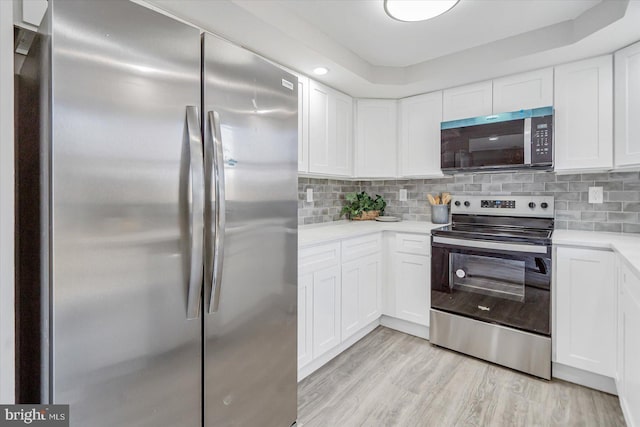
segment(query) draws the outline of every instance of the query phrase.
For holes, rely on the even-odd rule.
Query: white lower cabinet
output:
[[[380,253],[375,253],[359,259],[342,264],[342,340],[347,339],[363,327],[380,317],[381,311],[381,291],[382,285],[381,281],[382,273]]]
[[[615,377],[616,367],[616,303],[615,258],[613,252],[608,251],[565,247],[558,247],[556,254],[556,284],[555,288],[556,302],[556,362],[611,378]]]
[[[618,338],[618,392],[626,419],[629,426],[640,426],[640,319],[640,277],[634,274],[624,261],[621,261],[619,271]]]
[[[429,326],[430,288],[430,258],[426,256],[402,253],[397,253],[395,259],[395,294],[396,304],[395,317],[422,325]]]
[[[313,274],[312,319],[313,323],[312,334],[312,339],[313,357],[315,358],[323,354],[339,344],[340,340],[341,290],[341,277],[339,265],[315,272]]]

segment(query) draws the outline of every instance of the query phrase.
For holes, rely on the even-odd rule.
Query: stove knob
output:
[[[544,209],[548,208],[548,203],[544,202],[542,202],[540,206],[541,206],[542,209]]]
[[[461,204],[461,202],[460,201],[456,201],[454,204],[456,205],[454,206],[460,206]]]
[[[465,201],[464,203],[465,207],[469,207],[470,206],[470,202],[469,201]]]
[[[528,204],[529,208],[534,209],[536,206],[537,205],[533,202],[531,202]]]

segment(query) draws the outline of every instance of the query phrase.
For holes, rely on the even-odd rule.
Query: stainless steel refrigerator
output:
[[[39,289],[18,279],[19,292],[39,294],[39,312],[21,312],[23,328],[38,318],[40,335],[37,382],[41,402],[70,404],[71,427],[156,426],[289,426],[296,421],[297,401],[296,362],[297,278],[297,78],[252,53],[188,25],[125,0],[85,1],[50,0],[44,26],[32,49],[40,66],[24,78],[38,84],[37,114],[17,119],[22,124],[39,116],[40,130],[25,135],[23,152],[35,149],[28,161],[18,155],[18,173],[39,175],[39,184],[22,191],[23,203],[18,203],[18,212],[39,217],[39,248],[19,258],[19,271],[40,270]],[[22,106],[35,100],[19,99]]]

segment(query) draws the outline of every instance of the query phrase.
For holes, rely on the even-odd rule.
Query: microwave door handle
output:
[[[531,118],[529,117],[524,119],[524,165],[532,165],[532,147],[531,124]]]
[[[187,319],[195,319],[199,317],[199,310],[202,287],[203,248],[204,228],[204,173],[202,143],[198,113],[198,108],[193,106],[186,106],[186,140],[185,148],[189,151],[184,160],[189,162],[188,168],[184,168],[186,176],[182,176],[183,185],[190,186],[191,192],[184,201],[188,204],[189,219],[189,240],[190,246],[188,287],[187,300]]]

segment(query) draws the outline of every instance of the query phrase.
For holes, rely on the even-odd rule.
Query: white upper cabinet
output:
[[[492,114],[492,80],[453,88],[444,90],[443,95],[443,117],[442,121],[448,121]]]
[[[309,121],[309,78],[302,76],[298,76],[298,172],[308,172],[309,170]]]
[[[615,166],[619,167],[640,166],[640,46],[639,42],[615,53],[615,162]]]
[[[560,172],[579,170],[604,170],[611,169],[613,165],[613,78],[612,56],[608,55],[555,67],[555,170]]]
[[[493,80],[493,113],[501,113],[549,106],[553,105],[553,68],[545,68],[547,69],[538,70],[505,77]]]
[[[400,166],[399,175],[403,177],[422,176],[441,176],[440,155],[441,140],[440,135],[440,124],[442,120],[442,102],[443,96],[442,91],[406,98],[400,100],[399,145]]]
[[[352,172],[352,147],[353,99],[347,95],[310,80],[309,91],[309,172],[326,175],[351,176]]]
[[[612,378],[616,375],[616,291],[614,257],[613,252],[597,250],[559,247],[557,251],[555,295],[556,303],[556,333],[554,339],[556,343],[556,362]]]
[[[356,104],[355,158],[356,160],[355,177],[397,177],[397,100],[381,100],[359,99]]]

